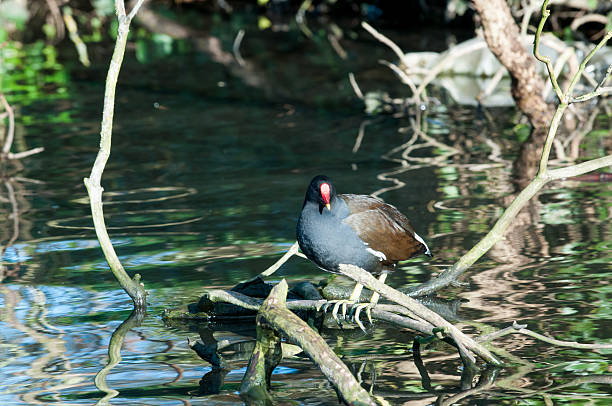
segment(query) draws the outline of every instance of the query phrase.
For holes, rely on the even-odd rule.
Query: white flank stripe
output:
[[[379,251],[375,250],[371,248],[367,248],[367,251],[374,255],[374,256],[378,257],[380,261],[386,260],[386,255],[383,253]]]
[[[423,239],[415,232],[414,235],[415,239],[421,243],[426,247],[426,251],[425,254],[427,255],[431,255],[429,248]]]

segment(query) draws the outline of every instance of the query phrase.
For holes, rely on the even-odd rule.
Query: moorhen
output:
[[[414,230],[407,218],[396,208],[373,196],[349,194],[337,194],[333,184],[326,176],[320,175],[313,178],[308,188],[296,230],[298,243],[302,252],[319,267],[326,271],[337,272],[340,264],[348,264],[355,265],[373,274],[380,274],[379,281],[384,282],[388,272],[393,269],[398,261],[408,259],[419,254],[432,255],[426,243]],[[356,304],[360,297],[363,286],[358,282],[348,300],[334,301],[333,317],[337,321],[338,306],[342,303],[344,315],[348,304]],[[370,303],[356,305],[354,318],[358,325],[365,330],[359,319],[359,313],[364,307],[371,323],[370,309],[377,303],[379,295],[374,291]]]

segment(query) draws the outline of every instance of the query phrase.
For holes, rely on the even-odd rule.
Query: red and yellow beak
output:
[[[326,208],[329,210],[331,210],[330,200],[331,196],[331,188],[329,184],[327,183],[322,183],[320,186],[320,191],[321,197],[324,203]]]

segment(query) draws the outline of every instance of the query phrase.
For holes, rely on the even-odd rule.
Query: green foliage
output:
[[[0,74],[2,78],[0,90],[6,94],[9,102],[21,105],[26,105],[40,99],[67,98],[65,85],[68,81],[68,74],[62,65],[57,62],[57,50],[54,46],[46,44],[42,40],[25,46],[15,42],[8,42],[0,51],[0,59],[2,63],[0,67]]]
[[[139,37],[136,41],[136,57],[139,62],[144,63],[149,63],[155,60],[164,58],[172,54],[173,52],[176,41],[170,36],[163,34],[154,34],[150,36],[146,35],[144,31],[140,31],[138,37]]]
[[[513,131],[515,135],[517,140],[521,143],[522,143],[527,140],[530,134],[531,130],[530,126],[525,124],[518,124],[514,126]]]

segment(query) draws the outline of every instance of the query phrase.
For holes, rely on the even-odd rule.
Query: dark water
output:
[[[167,325],[161,319],[161,311],[196,301],[206,287],[229,287],[263,271],[293,243],[295,223],[309,179],[320,172],[333,177],[340,192],[373,193],[396,187],[379,195],[405,212],[436,255],[431,262],[423,258],[406,262],[387,282],[398,289],[425,280],[452,263],[484,235],[514,191],[510,165],[517,152],[515,111],[498,109],[486,112],[444,104],[426,112],[426,133],[444,143],[459,146],[461,153],[437,164],[401,158],[402,149],[389,153],[412,138],[409,119],[387,116],[367,117],[347,82],[348,70],[355,71],[364,90],[393,89],[396,94],[408,94],[376,59],[393,57],[384,48],[364,37],[344,42],[350,58],[342,62],[324,38],[309,41],[291,33],[254,32],[243,43],[243,57],[256,67],[246,71],[219,63],[187,42],[175,42],[169,55],[143,57],[140,63],[129,50],[118,87],[112,154],[103,178],[106,221],[118,255],[129,273],[140,273],[150,295],[148,313],[141,325],[127,332],[121,353],[123,360],[107,374],[108,388],[118,391],[111,404],[157,405],[240,404],[238,390],[247,360],[235,347],[227,351],[229,370],[216,374],[187,347],[187,338],[197,338],[199,326]],[[90,45],[93,68],[78,67],[72,47],[57,51],[39,44],[3,56],[8,70],[2,88],[15,110],[17,124],[14,150],[45,146],[44,152],[3,168],[1,191],[2,281],[0,291],[0,404],[93,404],[106,395],[94,386],[94,376],[106,365],[110,335],[130,314],[131,303],[108,270],[92,229],[83,177],[88,176],[96,151],[109,45]],[[567,181],[547,187],[499,245],[471,269],[466,287],[447,289],[441,296],[463,300],[457,318],[466,331],[507,326],[516,320],[539,332],[567,341],[611,342],[612,186],[608,183]],[[492,385],[458,399],[455,403],[514,404],[522,398],[528,403],[610,404],[610,352],[562,349],[521,336],[508,336],[497,342],[509,366],[499,371]],[[393,404],[430,404],[459,392],[461,365],[454,350],[438,345],[423,355],[433,386],[425,388],[411,354],[413,333],[379,324],[366,335],[358,331],[327,330],[328,343],[364,380],[364,385]],[[273,389],[280,403],[337,404],[335,392],[309,360],[295,357],[284,360],[273,374]],[[271,280],[319,282],[330,277],[302,259],[293,258]],[[605,154],[609,121],[603,114],[583,143],[586,157]],[[406,50],[432,49],[422,36],[396,34]],[[229,326],[216,326],[217,339],[239,340],[247,334]],[[217,22],[217,33],[228,50],[235,32]],[[411,156],[434,157],[444,154],[441,148],[417,149]],[[352,153],[363,120],[369,120],[358,152]],[[502,149],[492,160],[491,141]],[[139,49],[156,49],[154,43],[143,41]]]

